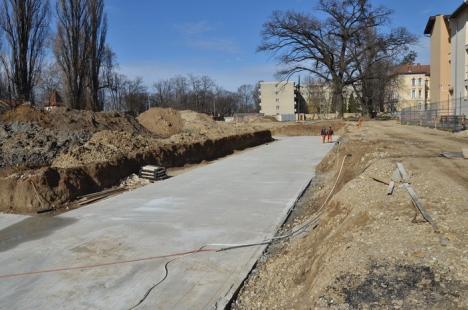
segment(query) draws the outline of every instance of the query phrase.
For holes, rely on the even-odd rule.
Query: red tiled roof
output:
[[[413,65],[405,64],[407,65],[402,65],[398,67],[395,69],[395,73],[400,75],[407,74],[424,74],[428,76],[430,76],[430,65],[423,65],[419,64]]]

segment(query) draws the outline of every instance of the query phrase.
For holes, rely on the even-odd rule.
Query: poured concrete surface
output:
[[[129,260],[163,255],[197,249],[207,244],[233,244],[259,241],[273,236],[302,191],[314,175],[315,166],[331,148],[333,144],[322,144],[317,137],[291,137],[249,150],[180,175],[55,217],[27,217],[0,215],[0,307],[4,309],[129,309],[143,297],[148,289],[164,277],[164,265],[173,258],[162,258],[95,268],[4,278],[1,275]],[[152,291],[138,309],[202,309],[223,308],[260,256],[266,246],[258,246],[223,252],[204,252],[179,258],[168,265],[169,273],[168,278]]]

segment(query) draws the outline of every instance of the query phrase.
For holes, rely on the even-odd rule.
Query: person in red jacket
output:
[[[332,127],[328,127],[330,128],[327,131],[327,142],[331,143],[332,141],[333,143],[333,135],[334,133]]]
[[[325,143],[326,136],[327,132],[326,134],[326,129],[324,128],[322,128],[320,133],[322,141],[322,143]]]

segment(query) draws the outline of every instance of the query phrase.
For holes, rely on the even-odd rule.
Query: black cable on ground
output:
[[[169,264],[179,258],[175,258],[171,260],[167,261],[164,267],[165,271],[165,274],[163,278],[158,282],[148,289],[145,294],[138,303],[133,306],[130,308],[128,309],[131,310],[135,309],[139,306],[144,302],[151,292],[151,291],[161,284],[161,283],[165,281],[169,274],[168,267]]]

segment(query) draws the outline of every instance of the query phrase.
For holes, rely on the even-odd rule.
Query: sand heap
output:
[[[157,136],[161,138],[168,138],[173,135],[181,132],[183,127],[183,121],[181,116],[179,112],[173,109],[156,108],[152,108],[147,111],[141,114],[137,118],[138,122],[148,130]]]

